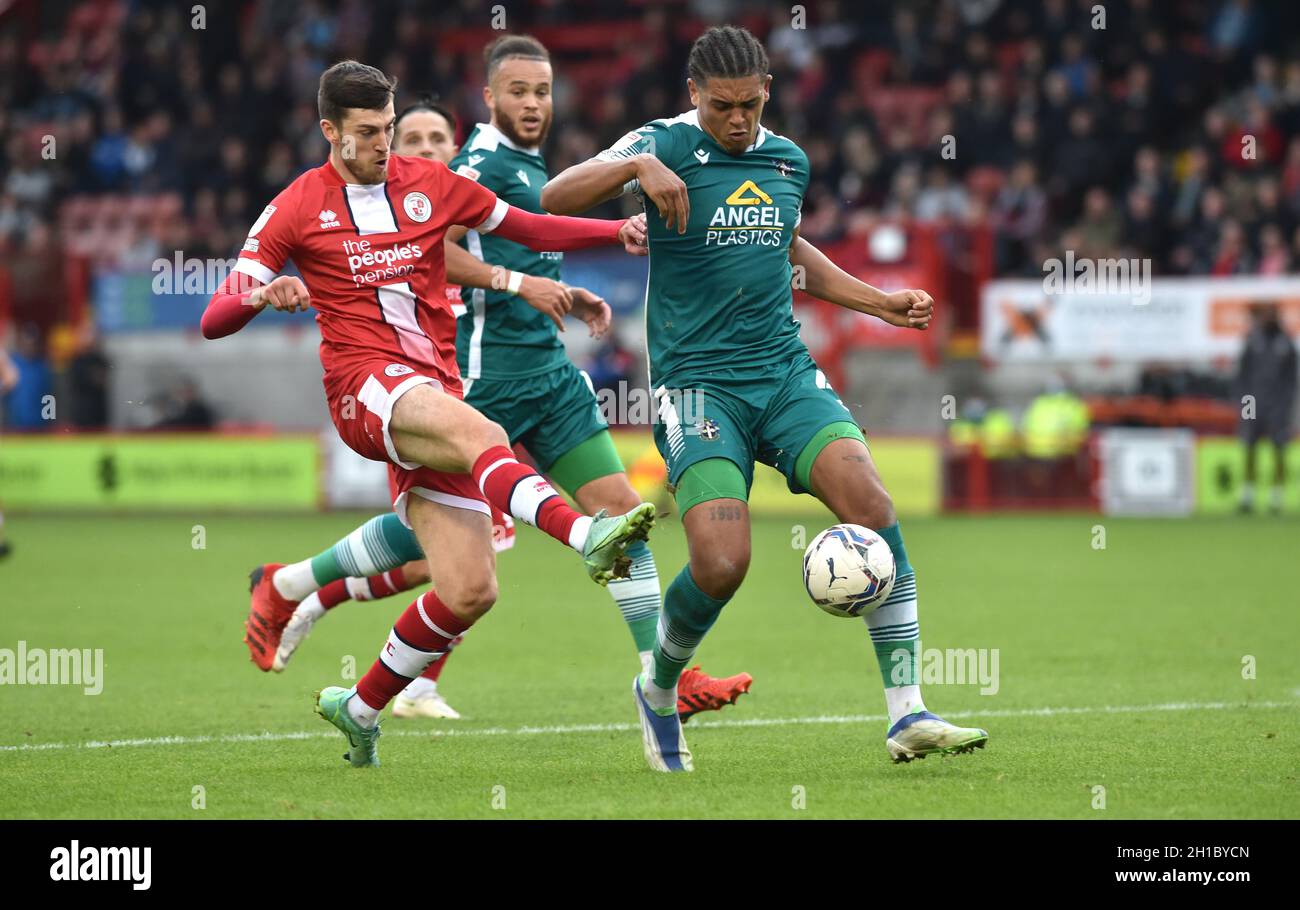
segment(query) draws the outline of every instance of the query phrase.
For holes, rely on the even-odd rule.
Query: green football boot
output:
[[[598,585],[605,586],[614,578],[625,578],[629,576],[631,560],[624,552],[629,543],[647,538],[655,520],[655,505],[643,502],[624,515],[608,517],[606,510],[601,510],[595,514],[583,548],[583,561],[589,575]]]
[[[961,754],[985,748],[990,735],[985,730],[978,728],[962,728],[948,722],[928,711],[919,710],[902,718],[892,726],[887,736],[887,749],[892,760],[897,764],[934,754]]]
[[[347,701],[356,695],[356,686],[346,689],[336,686],[329,686],[317,693],[315,710],[320,716],[340,730],[347,739],[350,747],[344,758],[355,767],[376,767],[380,764],[377,751],[377,741],[380,735],[379,723],[369,729],[360,726],[350,715],[347,709]]]

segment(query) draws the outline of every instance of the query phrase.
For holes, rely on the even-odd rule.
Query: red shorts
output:
[[[390,435],[389,424],[393,408],[399,398],[416,385],[430,384],[447,393],[460,397],[459,383],[418,371],[407,364],[386,359],[372,359],[334,368],[325,375],[324,382],[330,413],[339,435],[350,448],[369,459],[388,463],[390,484],[395,512],[407,527],[406,502],[412,493],[431,501],[493,517],[493,511],[470,474],[438,471],[400,459]],[[513,523],[504,517],[493,522],[508,527],[513,543]],[[446,382],[455,382],[449,390]]]

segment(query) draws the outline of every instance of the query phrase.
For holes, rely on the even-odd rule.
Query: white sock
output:
[[[367,601],[372,599],[367,578],[349,577],[344,580],[346,589],[353,600],[358,602]]]
[[[415,699],[432,694],[436,694],[437,690],[437,686],[435,681],[422,677],[416,677],[411,682],[403,691],[402,695],[410,699]]]
[[[1242,489],[1242,495],[1241,499],[1242,503],[1248,504],[1253,503],[1255,496],[1254,485],[1248,482],[1243,484]]]
[[[639,652],[639,656],[643,672],[648,678],[652,671],[653,659],[653,650],[649,650]]]
[[[283,566],[274,573],[273,584],[278,593],[286,599],[293,601],[300,601],[320,587],[315,580],[311,567],[311,559]]]
[[[919,710],[926,710],[922,699],[919,685],[908,685],[884,689],[889,717],[889,723],[891,727],[902,718]]]
[[[365,728],[375,727],[381,709],[376,709],[371,707],[363,701],[359,695],[355,694],[347,701],[347,710],[352,719]]]
[[[302,616],[313,623],[325,615],[326,610],[320,600],[319,592],[312,592],[300,602],[298,607],[294,610],[294,616]]]
[[[677,704],[677,690],[675,685],[670,689],[665,689],[656,685],[654,681],[654,668],[653,655],[651,655],[650,666],[643,674],[641,679],[642,693],[650,707],[658,713],[664,713],[671,709],[675,709]]]
[[[580,516],[575,522],[570,532],[569,545],[578,552],[582,553],[584,549],[584,545],[593,522],[592,518],[588,516]]]

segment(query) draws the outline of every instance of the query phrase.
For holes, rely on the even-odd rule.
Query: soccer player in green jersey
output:
[[[861,431],[807,351],[792,312],[792,268],[800,268],[809,294],[900,326],[923,330],[930,322],[933,300],[922,290],[882,292],[846,274],[798,234],[800,211],[809,179],[809,159],[795,143],[760,126],[771,78],[763,45],[744,28],[711,28],[696,41],[689,55],[687,83],[694,110],[635,129],[596,158],[568,169],[545,186],[541,204],[549,212],[575,214],[628,191],[646,198],[650,256],[646,318],[652,389],[660,404],[655,440],[665,460],[689,544],[689,561],[666,591],[651,667],[633,681],[647,761],[657,771],[690,771],[693,763],[673,707],[678,676],[744,578],[751,558],[747,496],[756,459],[782,471],[792,492],[814,494],[841,520],[874,528],[890,543],[899,571],[889,599],[866,617],[884,683],[889,719],[886,748],[894,761],[983,747],[989,735],[981,729],[957,727],[926,711],[919,688],[916,580],[892,505]]]
[[[538,253],[475,231],[449,230],[446,251],[447,281],[463,285],[460,298],[466,310],[458,323],[457,352],[466,401],[505,429],[512,445],[522,443],[539,468],[591,515],[604,510],[620,514],[640,501],[617,454],[588,377],[570,362],[558,337],[566,313],[587,323],[593,334],[604,334],[612,320],[609,306],[596,293],[560,283],[561,253]],[[551,67],[545,47],[528,36],[505,36],[491,43],[485,52],[489,85],[483,90],[491,122],[477,124],[462,149],[456,150],[450,113],[427,102],[404,111],[395,125],[395,154],[453,155],[449,168],[484,185],[513,206],[540,213],[540,191],[549,176],[540,149],[551,123]],[[279,639],[258,665],[280,671],[321,615],[346,597],[369,599],[428,582],[428,572],[414,535],[392,514],[374,518],[317,557],[285,567],[267,566],[260,596],[300,601]],[[630,630],[643,667],[648,667],[658,624],[661,595],[657,571],[649,547],[642,541],[628,546],[629,577],[610,581],[608,588]],[[747,673],[717,680],[695,668],[685,672],[677,705],[682,717],[732,704],[753,682]],[[445,655],[394,699],[394,716],[457,717],[435,685]]]

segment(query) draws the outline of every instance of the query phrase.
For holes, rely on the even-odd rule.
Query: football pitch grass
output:
[[[997,649],[997,692],[983,695],[978,680],[923,686],[931,710],[992,734],[986,751],[894,765],[886,755],[884,707],[876,661],[863,623],[822,614],[802,593],[795,525],[804,524],[808,541],[829,519],[756,519],[751,574],[702,646],[698,661],[713,674],[753,673],[753,692],[720,713],[700,715],[685,726],[697,767],[694,775],[655,775],[644,764],[630,686],[638,664],[630,636],[609,596],[586,579],[576,556],[527,528],[499,562],[501,600],[451,657],[440,687],[464,720],[384,720],[380,769],[352,769],[342,759],[344,739],[311,712],[313,691],[365,672],[408,597],[340,606],[319,623],[284,675],[262,674],[249,662],[241,639],[250,567],[313,554],[368,516],[339,513],[304,517],[10,517],[15,555],[0,565],[0,648],[103,648],[103,692],[92,697],[76,686],[0,685],[0,817],[45,818],[539,818],[929,818],[952,817],[1103,818],[1300,817],[1300,562],[1296,519],[1119,520],[1082,515],[904,519],[903,529],[918,576],[924,649],[985,649]],[[651,541],[665,587],[685,560],[684,538],[676,518],[666,518]]]

